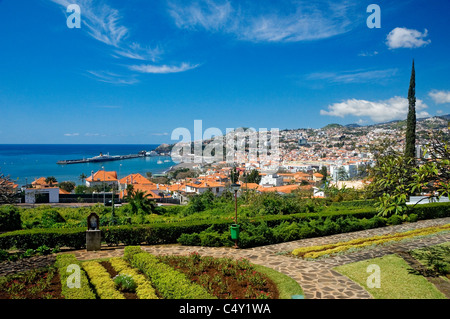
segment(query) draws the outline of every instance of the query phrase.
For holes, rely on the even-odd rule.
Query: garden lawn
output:
[[[364,287],[376,299],[446,299],[444,295],[432,284],[426,280],[423,276],[414,274],[410,272],[411,268],[404,260],[397,255],[393,254],[384,256],[380,258],[371,259],[345,265],[334,268],[334,270],[344,275]],[[367,283],[367,279],[372,273],[367,271],[367,267],[373,264],[380,266],[381,281],[380,279],[380,288],[368,288]]]
[[[293,295],[305,295],[301,287],[295,280],[288,276],[273,269],[259,265],[253,263],[253,267],[259,272],[269,277],[277,286],[279,294],[279,299],[291,299]]]

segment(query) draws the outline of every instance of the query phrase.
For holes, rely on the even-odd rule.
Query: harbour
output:
[[[100,155],[89,158],[78,159],[70,160],[63,160],[57,161],[57,164],[64,165],[71,164],[75,164],[97,162],[102,162],[115,161],[122,160],[133,159],[141,157],[151,156],[149,152],[143,151],[142,151],[137,154],[121,155],[112,155],[114,156],[108,154],[104,155],[101,152]]]

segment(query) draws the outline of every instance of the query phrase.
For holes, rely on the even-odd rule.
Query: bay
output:
[[[95,144],[0,144],[0,173],[10,177],[11,180],[20,186],[30,183],[36,179],[42,177],[54,176],[58,182],[67,181],[72,181],[79,185],[81,184],[80,175],[83,174],[90,177],[92,171],[95,172],[102,169],[103,166],[106,171],[117,171],[119,179],[133,173],[139,173],[145,176],[148,171],[154,174],[162,174],[178,163],[173,162],[170,156],[156,156],[114,161],[106,162],[61,165],[56,162],[62,160],[89,158],[100,154],[119,155],[123,155],[136,154],[143,150],[148,151],[154,150],[158,145],[110,144],[105,145]]]

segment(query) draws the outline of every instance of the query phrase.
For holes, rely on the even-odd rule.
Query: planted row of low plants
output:
[[[379,245],[383,245],[399,241],[415,238],[422,236],[426,236],[450,231],[450,224],[445,225],[421,228],[408,231],[362,238],[330,244],[305,247],[295,249],[290,253],[294,256],[298,257],[315,259],[324,256],[328,256],[348,251],[352,251],[356,249],[360,249]]]
[[[279,275],[266,275],[264,270],[257,271],[256,266],[251,264],[248,259],[215,258],[194,253],[187,256],[155,256],[142,250],[139,246],[127,246],[124,252],[124,257],[116,257],[98,260],[80,261],[72,254],[62,254],[57,256],[54,265],[43,268],[12,275],[0,278],[0,299],[22,298],[31,299],[167,299],[276,299],[280,297],[278,286],[280,279]],[[301,290],[297,283],[295,288],[289,283],[289,288],[283,277],[283,286],[281,290],[285,296]]]
[[[222,299],[278,299],[278,289],[271,279],[256,270],[255,266],[251,264],[247,259],[241,259],[235,260],[228,258],[215,258],[208,256],[200,256],[196,251],[187,256],[177,256],[169,255],[158,257],[159,260],[166,264],[171,266],[177,270],[182,272],[192,281],[197,283],[206,289],[210,294]]]
[[[9,252],[5,250],[0,250],[0,262],[7,261],[5,260],[11,261],[15,261],[19,259],[27,258],[35,256],[43,256],[59,252],[60,250],[58,247],[52,248],[45,246],[47,245],[42,245],[35,249],[28,249],[24,251],[19,251]]]
[[[267,215],[239,220],[242,231],[240,241],[240,247],[249,247],[287,241],[310,237],[327,235],[377,227],[405,222],[411,222],[421,219],[437,218],[450,216],[450,203],[435,203],[415,206],[405,221],[398,215],[387,218],[377,216],[375,209],[366,208],[350,210],[327,211],[320,213],[304,213],[285,215]],[[109,245],[170,244],[179,242],[186,245],[225,246],[232,244],[229,237],[229,226],[234,221],[226,220],[204,221],[191,221],[171,223],[155,223],[150,225],[132,226],[113,226],[102,227],[103,242]],[[21,230],[0,234],[0,249],[8,250],[14,248],[22,250],[35,249],[43,245],[50,247],[67,247],[75,249],[81,249],[85,247],[85,228],[63,228],[59,229],[41,229]]]
[[[96,294],[92,289],[88,278],[86,273],[83,269],[81,263],[74,255],[70,254],[64,254],[56,256],[55,266],[57,267],[60,277],[61,281],[62,295],[65,299],[96,299]]]
[[[60,278],[57,267],[52,266],[29,270],[21,273],[9,275],[5,277],[0,277],[0,299],[62,299]]]
[[[166,299],[214,299],[215,297],[209,293],[205,288],[193,282],[182,273],[170,266],[161,262],[158,258],[141,250],[141,248],[137,246],[129,246],[125,248],[124,257],[130,264],[141,272],[146,275],[161,295]]]

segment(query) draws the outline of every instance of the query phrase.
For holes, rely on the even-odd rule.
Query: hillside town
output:
[[[63,183],[43,177],[37,179],[22,189],[25,203],[47,202],[52,203],[76,201],[80,202],[106,202],[106,198],[111,199],[113,190],[117,197],[117,202],[124,200],[131,186],[134,191],[142,191],[150,198],[160,203],[186,204],[191,196],[209,191],[218,196],[230,190],[232,169],[235,169],[239,176],[240,191],[273,192],[287,194],[297,191],[304,191],[314,197],[324,197],[323,185],[361,189],[369,182],[367,178],[367,168],[374,164],[374,156],[371,152],[371,147],[382,140],[388,139],[397,150],[402,150],[404,143],[403,127],[401,121],[370,126],[330,124],[320,129],[281,130],[279,134],[279,159],[276,163],[262,159],[252,159],[245,154],[231,165],[225,161],[210,163],[181,163],[172,168],[167,174],[160,176],[138,172],[120,177],[117,172],[101,170],[92,173],[83,180],[81,185],[76,186],[72,181],[73,187],[61,187]],[[418,141],[416,146],[417,158],[422,157],[429,138],[437,129],[448,137],[449,130],[447,118],[434,117],[418,121],[417,126]],[[14,184],[15,189],[19,189],[18,185]]]

